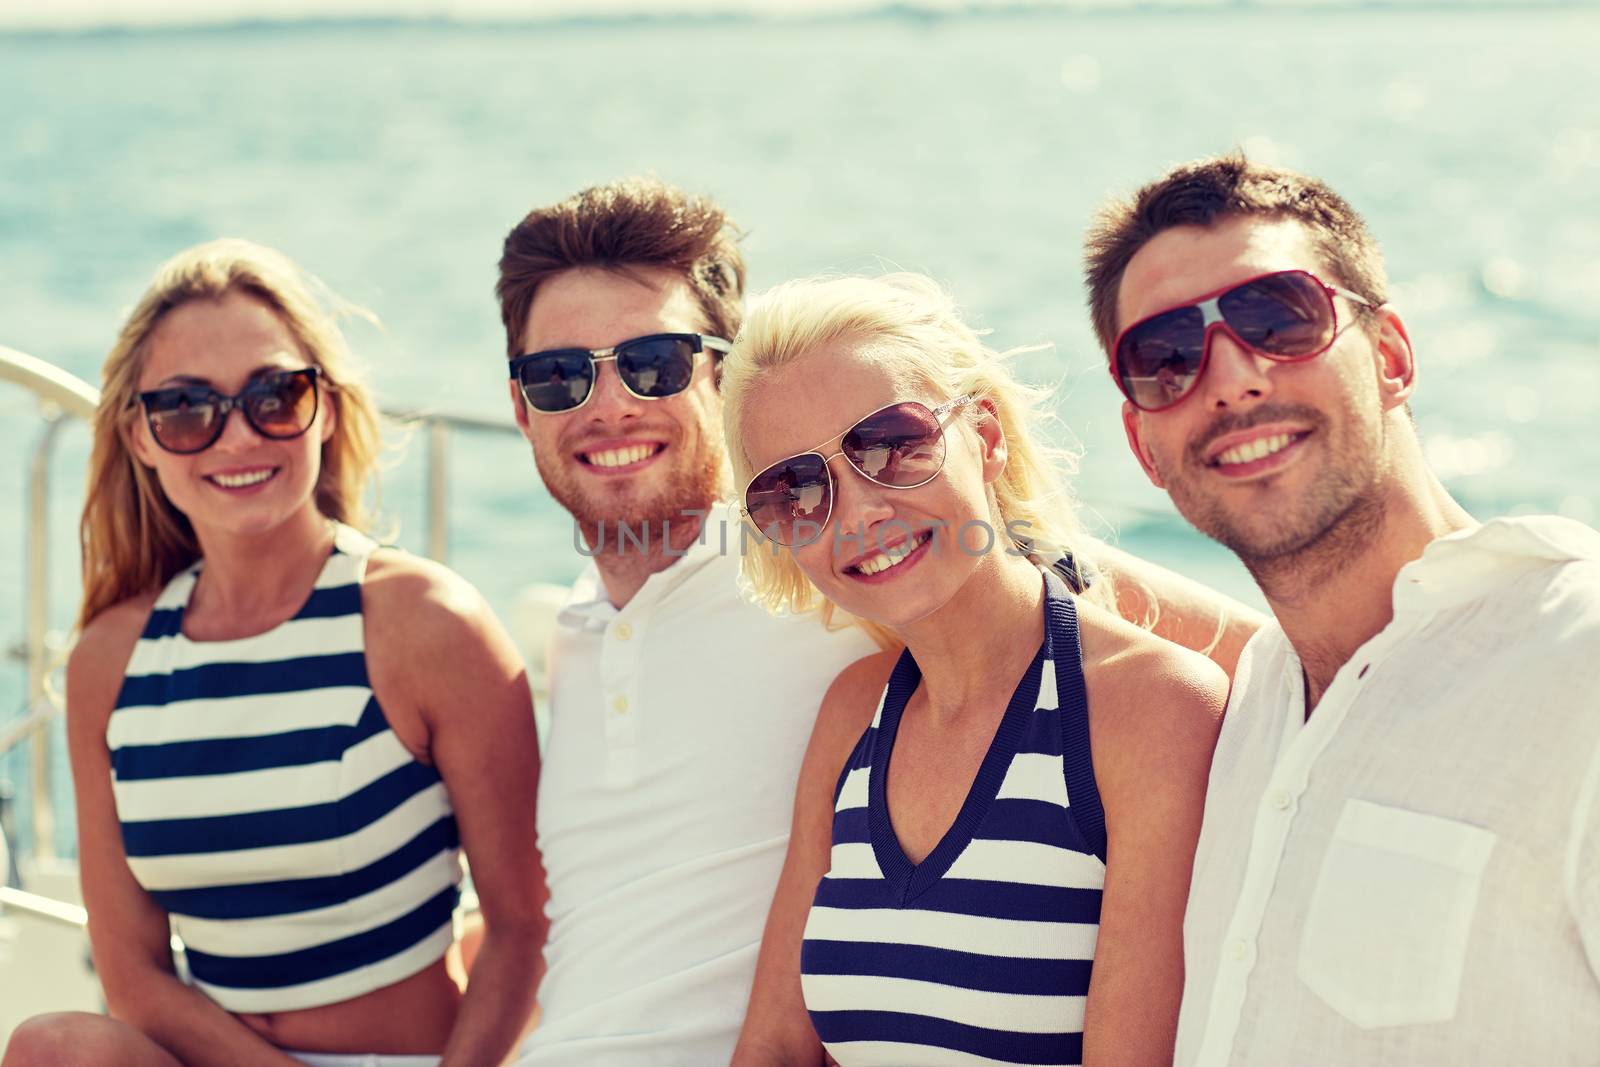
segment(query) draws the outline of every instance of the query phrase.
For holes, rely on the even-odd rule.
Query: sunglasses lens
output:
[[[1217,296],[1216,307],[1228,329],[1241,342],[1267,357],[1289,360],[1311,357],[1327,349],[1337,332],[1332,296],[1313,275],[1294,269],[1247,281]],[[1143,410],[1159,410],[1180,401],[1194,386],[1204,361],[1206,338],[1205,316],[1198,305],[1165,312],[1135,325],[1124,334],[1115,353],[1118,380],[1130,402]]]
[[[293,372],[273,374],[253,382],[242,396],[242,403],[246,414],[253,427],[264,436],[277,439],[289,439],[305,433],[316,415],[318,398],[313,377],[306,373]]]
[[[831,504],[831,483],[825,462],[818,454],[809,453],[787,459],[764,470],[752,480],[746,492],[745,505],[750,519],[767,538],[780,545],[793,546],[815,540],[828,516]]]
[[[541,412],[551,413],[569,410],[582,404],[589,394],[594,381],[594,365],[587,351],[575,350],[568,352],[548,352],[521,364],[518,372],[521,389],[530,406]]]
[[[1166,312],[1138,324],[1124,334],[1115,354],[1118,377],[1124,392],[1135,406],[1149,411],[1172,405],[1193,387],[1203,362],[1205,339],[1204,315],[1198,307],[1186,307]]]
[[[1236,287],[1218,298],[1218,308],[1227,323],[1246,344],[1270,356],[1294,358],[1312,355],[1328,346],[1334,334],[1334,310],[1331,297],[1314,278],[1302,272],[1292,271],[1266,276]]]
[[[168,451],[181,454],[201,451],[210,445],[216,437],[221,415],[220,397],[213,391],[202,387],[181,387],[157,391],[144,401],[149,428],[157,443]]]
[[[620,345],[616,352],[616,366],[623,381],[636,395],[652,398],[661,398],[681,392],[688,386],[693,374],[695,349],[692,343],[684,339],[666,338],[654,338]]]
[[[938,420],[926,406],[916,402],[904,402],[874,413],[850,429],[842,439],[841,450],[849,461],[865,476],[882,485],[899,488],[910,488],[926,483],[938,473],[944,460],[944,440]]]

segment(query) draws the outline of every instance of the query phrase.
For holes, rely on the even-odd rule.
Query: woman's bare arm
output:
[[[190,1067],[293,1067],[297,1063],[199,992],[178,980],[171,953],[169,917],[139,885],[127,864],[113,794],[106,731],[130,656],[149,613],[152,596],[114,606],[89,624],[70,656],[67,672],[67,734],[77,808],[80,875],[94,960],[111,1016],[134,1026]]]
[[[501,1063],[514,1046],[534,1008],[547,928],[545,874],[536,843],[536,799],[540,768],[532,701],[523,664],[511,640],[480,595],[458,576],[428,561],[387,553],[374,558],[364,592],[375,684],[400,694],[419,711],[429,756],[446,784],[480,904],[484,935],[442,1061],[443,1066]]]
[[[1085,1021],[1084,1062],[1131,1067],[1171,1063],[1184,979],[1182,927],[1212,754],[1228,692],[1227,679],[1216,666],[1192,652],[1152,640],[1147,634],[1123,633],[1123,647],[1088,670],[1091,742],[1095,772],[1106,818],[1107,863],[1099,931]],[[1085,641],[1087,667],[1093,642]],[[1113,631],[1125,625],[1112,619]]]

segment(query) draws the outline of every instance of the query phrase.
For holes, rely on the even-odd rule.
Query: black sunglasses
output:
[[[1357,293],[1327,284],[1305,270],[1286,270],[1255,277],[1149,316],[1123,330],[1112,349],[1112,373],[1124,395],[1135,407],[1151,413],[1176,405],[1193,391],[1204,373],[1215,331],[1222,330],[1243,346],[1281,363],[1308,360],[1327,351],[1349,323],[1340,324],[1333,297],[1340,296],[1362,307],[1375,306]]]
[[[308,431],[317,414],[319,391],[316,384],[321,368],[311,366],[300,369],[267,373],[249,382],[237,395],[227,396],[205,385],[180,385],[137,393],[137,401],[142,404],[153,440],[163,449],[174,454],[193,454],[207,449],[221,437],[229,412],[237,407],[253,429],[263,437],[281,441],[295,438]]]
[[[692,380],[695,357],[701,350],[725,354],[732,348],[729,341],[713,336],[688,333],[661,333],[632,338],[609,348],[593,350],[578,348],[545,350],[514,357],[509,361],[510,377],[518,382],[524,396],[532,409],[545,413],[567,412],[582,407],[592,395],[599,361],[614,360],[618,375],[627,392],[640,399],[661,399],[683,391]]]

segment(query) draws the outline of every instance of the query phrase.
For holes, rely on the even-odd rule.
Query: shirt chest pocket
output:
[[[1299,978],[1331,1008],[1362,1029],[1441,1022],[1454,1017],[1482,875],[1497,837],[1488,830],[1454,820],[1353,799],[1346,801],[1315,884],[1301,941],[1297,971]]]

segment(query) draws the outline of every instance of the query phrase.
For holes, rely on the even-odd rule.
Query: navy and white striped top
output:
[[[1058,577],[1045,574],[1045,641],[1013,695],[969,793],[950,830],[919,865],[905,857],[891,824],[885,794],[887,771],[903,709],[922,677],[908,650],[901,656],[871,726],[863,734],[841,776],[836,798],[830,870],[820,882],[805,929],[801,961],[803,994],[817,1033],[841,1067],[872,1065],[1080,1064],[1082,1027],[1096,941],[1104,877],[1105,831],[1090,755],[1087,710],[1074,604]]]
[[[305,604],[293,618],[266,633],[238,640],[192,643],[182,632],[183,616],[202,564],[176,575],[158,598],[134,651],[107,730],[115,801],[128,863],[136,879],[171,916],[195,984],[227,1011],[269,1013],[325,1005],[375,991],[415,974],[439,959],[450,945],[461,871],[457,825],[440,774],[415,760],[390,728],[368,682],[360,586],[374,542],[351,528],[339,526],[332,552]]]

